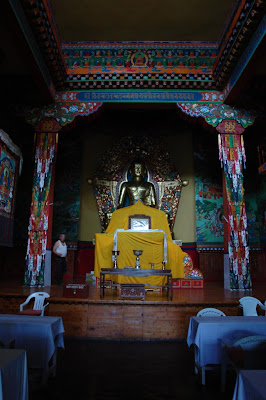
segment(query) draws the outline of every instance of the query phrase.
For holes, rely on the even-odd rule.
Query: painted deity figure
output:
[[[127,194],[129,198],[129,205],[134,205],[138,200],[142,201],[144,205],[153,207],[157,207],[156,195],[154,185],[150,182],[145,182],[146,168],[142,161],[135,161],[130,165],[129,171],[132,177],[132,180],[123,183],[119,194],[118,204],[117,208],[123,207],[125,200]]]

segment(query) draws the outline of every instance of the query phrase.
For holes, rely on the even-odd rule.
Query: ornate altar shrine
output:
[[[95,261],[95,276],[99,279],[101,268],[112,268],[112,250],[120,250],[118,261],[118,267],[135,266],[135,261],[132,249],[138,245],[143,252],[141,259],[144,268],[149,269],[153,263],[155,269],[162,269],[162,261],[171,271],[174,279],[182,278],[202,280],[197,287],[203,287],[202,273],[198,269],[194,269],[190,256],[182,251],[180,247],[173,243],[172,237],[174,224],[182,188],[182,180],[176,171],[173,163],[161,140],[150,137],[125,137],[108,150],[101,163],[94,181],[95,193],[103,234],[96,234]],[[141,165],[144,165],[146,175],[142,182],[142,192],[155,192],[156,200],[152,194],[149,201],[145,202],[153,207],[149,207],[138,201],[134,205],[116,210],[116,208],[122,206],[121,197],[121,192],[126,184],[130,188],[129,195],[137,189],[130,184],[130,180],[135,179],[138,174],[144,174]],[[162,284],[164,278],[157,276],[148,278],[126,277],[117,275],[114,279],[118,283],[126,282],[137,283]],[[133,216],[144,216],[149,219],[148,230],[141,232],[130,232]],[[189,282],[183,287],[193,287]],[[127,230],[122,234],[118,235],[120,230]],[[135,163],[135,172],[131,169]],[[136,196],[138,200],[139,191]],[[160,209],[153,208],[155,206]]]
[[[143,252],[141,259],[141,264],[144,269],[151,269],[151,262],[154,263],[154,269],[162,269],[162,263],[165,259],[164,250],[166,247],[164,244],[166,234],[167,249],[166,268],[171,270],[173,279],[182,278],[197,278],[202,279],[202,275],[199,270],[193,269],[193,265],[190,257],[182,251],[180,247],[173,243],[167,219],[165,213],[159,210],[144,205],[139,200],[135,205],[116,210],[113,214],[105,233],[95,235],[96,242],[95,251],[95,266],[94,270],[96,278],[100,278],[101,268],[112,268],[113,264],[112,257],[112,252],[113,248],[121,250],[118,259],[118,267],[123,268],[126,266],[134,266],[136,258],[133,253],[132,249],[137,245]],[[144,215],[150,217],[151,223],[151,230],[146,230],[142,232],[133,232],[128,229],[129,219],[131,215]],[[148,283],[152,285],[161,285],[164,279],[159,276],[155,276],[148,278],[126,277],[117,275],[114,279],[116,283]],[[118,230],[126,230],[120,233],[120,238],[114,241],[115,237],[115,233],[119,234]]]

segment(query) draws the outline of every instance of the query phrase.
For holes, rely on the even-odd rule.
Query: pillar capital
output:
[[[57,132],[64,126],[74,121],[76,116],[88,116],[96,112],[102,105],[102,103],[97,102],[89,102],[83,103],[78,101],[74,102],[65,101],[61,98],[53,104],[48,105],[38,108],[29,109],[25,114],[25,119],[29,124],[34,126],[36,132]]]
[[[36,133],[44,133],[42,132],[51,133],[58,133],[62,128],[62,127],[56,118],[50,117],[44,117],[38,121],[34,127]]]
[[[192,117],[202,117],[206,122],[208,124],[214,127],[218,132],[222,133],[235,134],[239,134],[243,133],[246,128],[254,123],[256,116],[254,113],[241,109],[237,109],[229,105],[221,103],[177,103],[177,106],[186,114]]]

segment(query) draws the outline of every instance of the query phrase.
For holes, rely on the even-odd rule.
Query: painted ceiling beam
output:
[[[64,87],[65,81],[67,77],[66,66],[62,52],[61,41],[55,20],[49,0],[22,0],[21,2],[24,10],[27,17],[36,41],[38,42],[39,49],[53,80],[56,90],[60,90]]]
[[[68,77],[66,84],[69,89],[88,89],[92,90],[99,89],[167,89],[215,89],[215,83],[212,77],[212,67],[215,61],[217,53],[218,42],[140,42],[126,41],[128,42],[69,42],[63,43],[63,52],[67,66]]]
[[[18,25],[18,31],[21,38],[21,35],[24,39],[25,46],[27,47],[29,54],[29,65],[31,65],[33,73],[33,77],[37,87],[41,90],[45,101],[51,101],[55,96],[56,91],[50,73],[42,56],[39,49],[39,45],[34,36],[23,9],[19,0],[8,0]]]
[[[259,62],[259,58],[258,54],[262,54],[265,53],[266,35],[266,15],[264,17],[257,28],[247,46],[243,52],[234,69],[231,74],[226,86],[223,92],[225,101],[230,103],[233,101],[235,101],[241,90],[245,85],[249,77],[252,73],[256,62]]]
[[[56,91],[88,91],[92,92],[122,90],[126,92],[132,92],[136,90],[153,91],[161,90],[184,91],[216,91],[227,96],[238,80],[250,61],[252,55],[247,57],[246,53],[251,54],[255,47],[253,38],[255,30],[260,28],[266,6],[266,0],[235,0],[221,36],[220,43],[214,42],[74,42],[61,43],[60,37],[49,0],[9,0],[13,7],[15,12],[34,54],[39,50],[40,55],[44,61],[39,67],[45,77],[50,76]],[[34,35],[27,35],[28,30],[24,28],[27,24],[26,18]],[[243,57],[247,62],[243,64]],[[232,85],[232,75],[234,80]]]
[[[261,23],[265,16],[266,4],[266,0],[240,0],[242,1],[236,0],[238,7],[237,9],[233,9],[233,15],[227,22],[224,29],[224,33],[222,36],[217,57],[213,69],[213,74],[216,84],[218,90],[223,90],[229,81],[235,67],[241,58],[246,48],[252,40],[254,33],[259,29]]]

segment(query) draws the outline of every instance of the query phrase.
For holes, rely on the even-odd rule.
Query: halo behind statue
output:
[[[144,137],[127,136],[122,138],[106,151],[97,170],[94,180],[94,191],[103,233],[106,229],[112,213],[117,207],[120,189],[122,184],[128,180],[128,171],[130,166],[134,160],[141,159],[145,164],[147,171],[147,181],[154,185],[156,193],[158,208],[164,211],[167,215],[171,232],[173,231],[174,223],[177,211],[182,188],[182,181],[166,149],[162,139],[153,138],[148,136]]]

